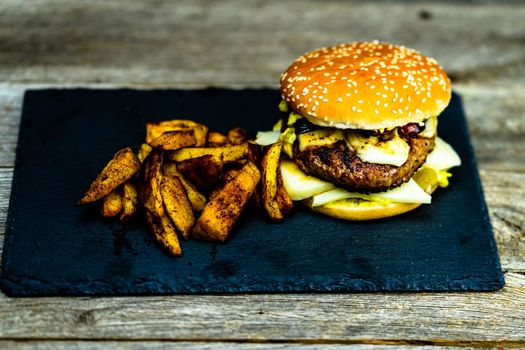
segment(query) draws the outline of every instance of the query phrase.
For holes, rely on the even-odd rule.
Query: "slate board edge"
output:
[[[0,289],[9,294],[4,282],[8,279],[8,257],[10,252],[8,248],[14,235],[13,228],[14,213],[16,209],[13,205],[15,202],[18,190],[17,171],[20,165],[20,160],[18,156],[18,149],[21,140],[22,140],[27,129],[24,126],[27,121],[26,109],[26,102],[32,91],[37,92],[44,89],[40,89],[36,90],[25,90],[22,105],[23,107],[21,117],[15,153],[16,154],[9,202],[5,226],[4,240],[2,254],[2,258],[0,266]]]
[[[48,296],[66,295],[71,296],[106,296],[125,295],[129,296],[150,295],[194,294],[264,294],[287,293],[382,293],[386,292],[399,293],[430,292],[481,292],[494,291],[501,288],[501,284],[474,277],[443,283],[430,283],[424,280],[409,283],[392,280],[380,285],[361,279],[355,279],[345,276],[330,278],[322,275],[323,283],[318,285],[313,280],[293,278],[289,278],[285,281],[281,280],[265,281],[241,281],[237,279],[218,279],[214,281],[214,287],[210,288],[201,287],[208,284],[207,279],[194,279],[190,282],[178,284],[164,283],[160,280],[153,279],[146,281],[126,281],[133,285],[133,292],[124,292],[106,282],[90,280],[68,281],[68,287],[64,289],[64,284],[60,283],[56,284],[29,278],[11,278],[7,276],[3,276],[1,281],[2,289],[7,295],[17,297]],[[38,284],[36,291],[27,287]],[[354,288],[343,287],[346,284],[353,284]],[[467,286],[476,285],[475,290]],[[155,292],[152,291],[151,285],[155,286]],[[480,282],[484,287],[479,287]],[[316,276],[311,276],[314,280]]]

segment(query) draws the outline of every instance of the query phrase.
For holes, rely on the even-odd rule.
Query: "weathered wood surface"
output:
[[[134,87],[275,86],[280,73],[298,54],[316,47],[343,41],[377,39],[401,43],[435,56],[452,76],[455,90],[462,94],[507,284],[503,290],[493,293],[378,294],[187,296],[118,298],[35,298],[13,299],[0,294],[0,348],[28,349],[97,348],[241,348],[274,349],[295,345],[303,348],[334,347],[386,349],[402,345],[525,346],[525,22],[525,7],[521,4],[470,4],[402,2],[382,3],[334,1],[319,2],[199,1],[128,1],[106,0],[75,2],[64,0],[22,2],[14,0],[0,2],[0,247],[3,240],[23,91],[27,89],[48,86],[130,86]],[[244,339],[255,343],[238,345]]]
[[[2,332],[0,336],[7,339],[28,338],[82,339],[191,340],[226,340],[233,341],[250,340],[295,341],[300,342],[309,340],[366,343],[375,342],[409,341],[422,344],[426,341],[438,344],[451,344],[465,340],[491,344],[503,340],[511,344],[525,341],[525,278],[522,274],[508,273],[506,277],[508,285],[501,291],[488,293],[334,294],[236,295],[149,297],[123,298],[2,298],[0,304]]]
[[[15,82],[94,83],[173,85],[183,83],[202,85],[260,85],[275,85],[278,75],[298,54],[320,46],[341,42],[378,39],[398,42],[435,56],[454,77],[465,80],[511,77],[525,70],[523,43],[525,7],[519,4],[489,4],[467,6],[448,1],[444,4],[415,2],[403,3],[334,0],[321,2],[296,0],[264,2],[252,0],[192,1],[130,1],[108,0],[80,1],[57,0],[21,2],[14,0],[3,0],[0,12],[0,80]]]
[[[430,350],[436,348],[432,346],[397,345],[348,344],[340,344],[342,343],[328,344],[324,343],[318,344],[293,343],[285,342],[277,344],[222,342],[180,342],[164,341],[160,342],[156,341],[88,341],[80,343],[68,341],[0,341],[0,348],[16,350],[62,350],[66,349],[70,350],[83,349],[98,350],[112,348],[125,350],[146,349],[144,350],[175,349],[192,349],[211,350],[230,349],[234,350],[238,349],[259,350],[277,350],[288,349],[291,347],[303,350],[315,350],[324,349],[333,350],[337,349],[350,350]],[[439,346],[439,350],[463,350],[476,349],[472,346],[463,346],[459,347],[447,346]],[[484,348],[488,350],[501,348],[489,346]]]

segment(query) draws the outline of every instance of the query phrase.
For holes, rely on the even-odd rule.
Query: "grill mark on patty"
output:
[[[427,154],[434,148],[434,138],[414,137],[404,139],[411,148],[406,162],[399,167],[386,164],[376,164],[364,162],[350,149],[343,140],[332,145],[311,147],[300,152],[296,143],[294,157],[298,166],[307,174],[318,177],[351,191],[368,192],[380,192],[397,187],[409,180],[417,169],[425,162]]]

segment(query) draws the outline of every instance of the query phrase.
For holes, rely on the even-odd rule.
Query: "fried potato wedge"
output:
[[[210,241],[223,242],[226,240],[229,234],[255,189],[260,179],[260,172],[254,164],[249,162],[228,182],[221,188],[216,191],[203,210],[192,231],[192,236],[196,238]]]
[[[163,176],[161,184],[161,192],[167,214],[177,229],[184,238],[188,240],[189,233],[195,221],[192,206],[189,200],[184,187],[180,180],[176,177]]]
[[[137,211],[139,202],[138,201],[138,194],[136,186],[130,181],[126,181],[122,186],[122,193],[123,207],[121,215],[119,219],[121,222],[125,222],[135,215]]]
[[[293,209],[293,201],[291,197],[284,186],[283,182],[282,175],[279,168],[277,170],[277,182],[276,201],[280,210],[283,215],[289,215]]]
[[[253,142],[248,142],[248,149],[247,160],[255,164],[260,171],[261,157],[261,147]],[[252,196],[253,200],[258,208],[262,210],[264,206],[262,202],[261,189],[261,182],[258,182],[257,188],[254,192]]]
[[[142,143],[137,153],[138,160],[139,159],[142,163],[147,158],[153,149],[151,146],[145,143]]]
[[[220,147],[204,147],[186,148],[166,153],[169,159],[176,162],[181,162],[190,159],[197,158],[208,155],[212,155],[219,159],[224,163],[230,163],[246,157],[248,150],[248,143],[237,145],[228,145]]]
[[[183,130],[179,130],[169,131],[162,134],[158,137],[151,141],[150,145],[151,147],[163,150],[176,150],[187,147],[196,146],[196,140],[193,129],[185,129]]]
[[[247,142],[249,138],[247,132],[243,129],[239,127],[238,127],[231,129],[228,133],[228,139],[230,143],[234,145],[238,145]]]
[[[101,210],[101,215],[106,218],[111,218],[115,217],[122,211],[123,205],[123,200],[121,195],[119,189],[114,189],[108,196],[104,197]]]
[[[146,126],[146,142],[149,144],[164,133],[171,131],[184,130],[193,130],[196,142],[195,146],[200,147],[205,146],[207,139],[208,127],[204,125],[188,120],[170,120],[157,123],[148,122]]]
[[[212,155],[205,155],[201,157],[188,159],[177,164],[177,168],[180,173],[198,189],[206,192],[212,188],[217,184],[223,169],[223,163],[216,157]]]
[[[177,177],[185,188],[188,198],[191,204],[194,211],[198,212],[202,211],[206,203],[206,197],[203,195],[188,181],[178,171],[175,163],[164,163],[163,170],[164,176]]]
[[[210,147],[214,147],[223,146],[229,143],[228,137],[225,135],[221,133],[217,132],[209,132],[207,136],[207,146]]]
[[[153,235],[162,248],[170,254],[174,256],[181,256],[182,252],[176,230],[173,224],[170,219],[166,216],[157,217],[150,212],[146,211],[145,213],[147,221],[150,231]]]
[[[119,150],[104,168],[90,186],[88,190],[78,203],[79,204],[87,204],[98,200],[108,195],[121,184],[130,179],[133,175],[139,171],[141,167],[141,163],[138,157],[133,153],[132,149],[128,147],[121,150]]]
[[[261,191],[264,208],[271,219],[275,221],[282,221],[283,216],[276,199],[277,191],[277,171],[279,164],[280,155],[282,150],[283,144],[282,142],[278,142],[269,146],[262,160],[261,165],[262,170],[261,173]]]
[[[146,210],[159,217],[164,216],[164,208],[163,201],[160,189],[161,185],[162,177],[163,153],[159,151],[152,151],[149,157],[146,158],[143,171],[140,192],[142,202]]]

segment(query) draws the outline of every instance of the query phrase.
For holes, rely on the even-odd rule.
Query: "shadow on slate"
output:
[[[504,281],[459,96],[454,95],[450,104],[440,119],[439,134],[453,145],[463,160],[463,166],[454,169],[450,188],[435,191],[432,205],[425,205],[405,215],[371,222],[344,222],[299,209],[281,224],[273,224],[252,209],[243,214],[226,244],[222,245],[193,241],[182,242],[183,258],[172,258],[164,254],[151,239],[141,219],[126,226],[99,218],[99,204],[82,207],[74,206],[94,177],[117,150],[125,146],[138,147],[143,139],[146,121],[188,117],[223,132],[234,126],[241,126],[252,132],[269,129],[278,117],[279,92],[271,89],[230,90],[226,89],[140,91],[136,90],[98,90],[76,89],[28,91],[25,96],[2,263],[1,284],[4,292],[13,296],[70,295],[125,295],[182,293],[416,291],[487,291],[502,288]]]

